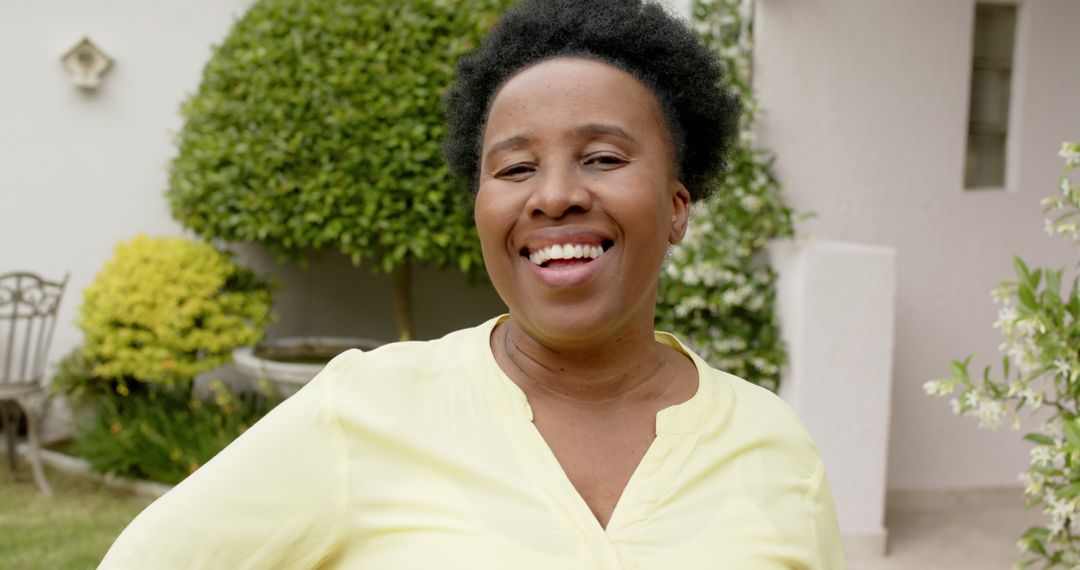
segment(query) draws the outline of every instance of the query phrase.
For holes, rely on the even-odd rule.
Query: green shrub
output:
[[[88,366],[95,382],[115,382],[122,394],[130,382],[169,384],[189,383],[197,374],[228,362],[235,347],[252,344],[261,339],[271,305],[270,286],[252,273],[233,264],[226,255],[208,245],[179,238],[153,238],[140,236],[116,246],[114,254],[94,281],[84,292],[84,301],[78,320],[85,342],[83,366]]]
[[[179,482],[219,452],[273,407],[275,401],[255,393],[234,395],[218,382],[211,382],[215,397],[212,401],[204,402],[194,397],[187,386],[140,385],[125,396],[114,394],[97,396],[94,413],[78,426],[72,450],[75,454],[88,460],[95,471],[134,478],[147,479],[169,484]]]
[[[460,189],[444,164],[439,151],[445,123],[440,98],[452,78],[457,58],[472,49],[510,1],[502,0],[259,0],[238,20],[206,66],[199,89],[181,108],[186,122],[178,137],[179,153],[172,164],[168,196],[174,218],[203,238],[258,242],[284,258],[300,259],[307,249],[335,249],[376,271],[395,273],[395,311],[400,337],[411,337],[411,311],[408,300],[410,263],[418,262],[475,272],[483,263],[471,216],[471,196]]]
[[[747,0],[695,0],[692,17],[704,41],[718,51],[727,68],[726,87],[739,92],[744,104],[741,136],[730,157],[729,167],[714,198],[693,209],[687,239],[673,249],[660,281],[656,318],[657,328],[674,331],[712,365],[774,390],[779,386],[780,368],[786,357],[774,308],[776,273],[762,260],[768,240],[793,236],[792,210],[782,201],[780,186],[773,172],[774,157],[768,152],[754,147],[752,133],[756,105],[750,85],[752,32]]]

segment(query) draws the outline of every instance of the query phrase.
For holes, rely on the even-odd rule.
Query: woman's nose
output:
[[[592,204],[592,195],[583,179],[568,168],[549,168],[542,172],[532,193],[527,204],[527,208],[531,216],[542,216],[554,219],[559,219],[573,213],[583,213],[588,211]]]

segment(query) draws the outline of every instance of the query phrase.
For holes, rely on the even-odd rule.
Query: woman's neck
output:
[[[503,370],[532,399],[540,397],[581,408],[615,410],[630,405],[665,400],[680,388],[679,382],[674,381],[673,361],[682,360],[684,356],[656,341],[651,326],[644,326],[602,343],[574,349],[552,347],[530,336],[512,317],[499,326],[492,336],[493,351]]]

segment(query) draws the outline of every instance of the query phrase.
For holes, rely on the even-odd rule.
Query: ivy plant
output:
[[[452,80],[456,60],[474,47],[510,2],[498,0],[257,0],[214,50],[197,91],[181,105],[185,123],[178,137],[179,152],[172,164],[167,196],[175,219],[205,239],[260,243],[283,259],[302,260],[311,250],[332,249],[349,256],[356,265],[394,275],[394,314],[400,338],[411,338],[410,268],[415,262],[476,273],[483,262],[472,222],[470,193],[461,190],[440,156],[444,119],[440,96]]]
[[[755,146],[752,131],[757,107],[751,84],[752,55],[752,3],[747,0],[695,0],[691,16],[704,41],[716,50],[726,66],[725,87],[736,91],[743,101],[741,134],[729,157],[729,167],[714,198],[694,207],[686,240],[672,250],[660,282],[656,318],[657,328],[678,332],[692,348],[713,365],[771,389],[778,388],[781,367],[787,357],[774,309],[776,273],[763,259],[765,246],[772,239],[793,236],[793,212],[782,200],[781,188],[773,170],[774,155]]]

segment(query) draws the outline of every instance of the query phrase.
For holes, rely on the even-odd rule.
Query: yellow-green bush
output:
[[[85,355],[94,377],[118,382],[120,394],[126,392],[126,382],[132,380],[148,383],[175,384],[191,380],[199,373],[228,362],[233,348],[259,341],[270,317],[271,293],[269,284],[232,262],[227,255],[208,245],[181,238],[155,238],[140,236],[116,246],[114,254],[94,281],[86,290],[78,322],[85,335]]]

